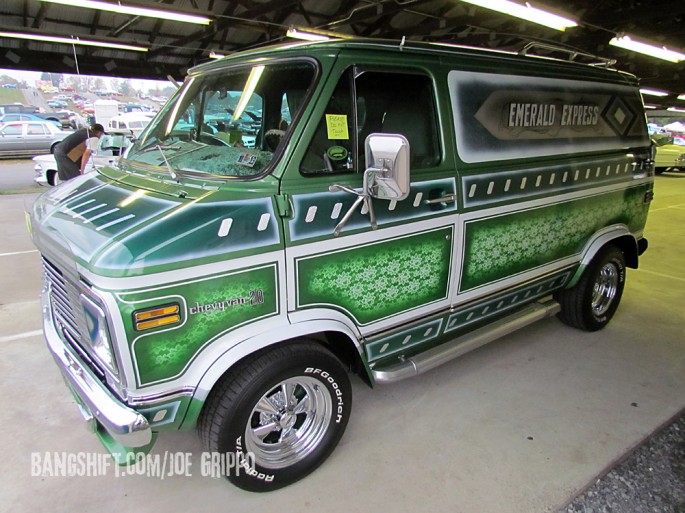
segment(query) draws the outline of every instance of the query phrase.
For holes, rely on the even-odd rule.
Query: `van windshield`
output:
[[[292,122],[296,118],[316,75],[314,64],[309,61],[292,61],[279,63],[232,68],[190,77],[126,155],[128,164],[166,168],[168,164],[177,174],[199,174],[220,177],[253,177],[265,173],[289,135]]]

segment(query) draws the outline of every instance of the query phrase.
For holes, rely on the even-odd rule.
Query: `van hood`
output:
[[[111,277],[133,276],[177,269],[265,252],[283,246],[272,196],[258,196],[245,201],[246,191],[239,195],[235,191],[227,192],[216,188],[202,190],[191,199],[162,193],[125,184],[97,173],[90,173],[65,183],[41,195],[28,210],[28,223],[34,242],[45,258],[57,260],[64,265],[83,267],[95,275]]]

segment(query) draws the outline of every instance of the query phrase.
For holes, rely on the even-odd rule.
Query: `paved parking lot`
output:
[[[2,422],[0,429],[5,459],[1,472],[0,502],[4,511],[107,512],[126,510],[178,512],[197,511],[318,511],[337,512],[385,510],[397,513],[422,511],[535,513],[556,511],[626,453],[685,407],[685,308],[685,265],[685,175],[668,174],[657,177],[656,194],[646,231],[650,246],[638,270],[629,270],[622,304],[612,323],[602,332],[587,334],[568,328],[552,317],[412,380],[370,390],[358,380],[353,381],[354,402],[352,419],[338,448],[322,467],[300,483],[267,495],[256,495],[236,489],[223,480],[203,475],[200,444],[194,433],[175,433],[161,436],[153,452],[161,457],[190,453],[186,475],[169,476],[119,475],[112,467],[96,469],[96,476],[49,476],[42,472],[40,463],[52,455],[73,454],[91,458],[106,452],[82,427],[81,418],[46,350],[40,331],[40,264],[25,228],[23,209],[37,194],[10,194],[4,184],[0,186],[0,375]],[[31,162],[9,164],[0,160],[0,185],[7,172],[32,175]]]

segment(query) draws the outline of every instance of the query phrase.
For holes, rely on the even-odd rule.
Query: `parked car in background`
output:
[[[85,125],[86,121],[84,117],[71,110],[62,110],[55,112],[41,115],[47,119],[53,119],[52,116],[53,115],[58,119],[61,124],[63,128],[68,128],[75,129]]]
[[[23,121],[40,121],[38,122],[48,121],[58,128],[62,127],[61,123],[56,119],[49,119],[44,115],[39,114],[17,113],[10,113],[8,114],[0,115],[0,124],[12,122]]]
[[[110,119],[107,125],[107,131],[116,130],[120,130],[129,131],[138,136],[142,131],[151,121],[151,117],[143,115],[142,113],[130,112],[132,113],[127,113],[116,116]]]
[[[29,155],[49,152],[53,154],[55,145],[72,133],[71,131],[61,130],[52,123],[47,121],[19,121],[2,124],[0,127],[0,155]]]
[[[39,111],[38,110],[37,107],[30,105],[24,105],[20,103],[13,103],[9,104],[0,104],[0,114],[19,113],[33,114]]]
[[[60,108],[67,107],[68,103],[62,100],[51,100],[47,102],[47,105],[53,108]]]
[[[77,123],[75,122],[73,116],[76,114],[72,111],[64,110],[59,110],[59,111],[43,113],[37,113],[36,115],[46,120],[56,122],[61,128],[65,128],[69,129],[76,128]]]
[[[654,168],[657,175],[667,171],[685,171],[685,146],[673,144],[673,138],[666,136],[656,136],[651,138],[656,146],[656,151]]]
[[[96,168],[107,165],[115,165],[117,160],[132,143],[134,136],[131,131],[126,131],[108,130],[108,132],[101,137],[97,148],[86,167],[86,173],[93,171]],[[46,154],[33,157],[35,174],[34,178],[34,182],[40,185],[47,186],[54,186],[59,183],[59,179],[57,175],[57,167],[54,155],[50,154]]]

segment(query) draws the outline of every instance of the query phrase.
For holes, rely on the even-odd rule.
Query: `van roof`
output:
[[[637,84],[635,75],[612,68],[614,61],[551,45],[532,43],[519,52],[458,45],[449,43],[361,38],[346,38],[323,41],[298,41],[261,47],[231,54],[224,58],[201,64],[188,70],[190,75],[222,68],[233,60],[268,55],[275,57],[282,56],[308,55],[313,56],[326,54],[331,55],[331,51],[340,51],[348,49],[387,52],[400,52],[412,54],[423,54],[504,59],[522,63],[532,63],[537,62],[547,67],[585,70],[597,77]],[[569,55],[568,59],[555,58],[533,52],[536,47],[549,52],[564,53]],[[574,59],[578,57],[591,60],[593,62],[580,62]]]

